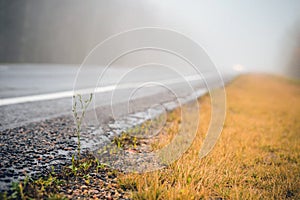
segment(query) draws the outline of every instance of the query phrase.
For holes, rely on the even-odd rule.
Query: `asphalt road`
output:
[[[76,91],[86,97],[88,93],[94,93],[93,102],[89,109],[101,108],[102,112],[98,113],[96,117],[92,116],[91,123],[103,123],[113,118],[125,115],[129,113],[144,110],[151,106],[170,101],[183,97],[201,88],[205,88],[205,83],[200,76],[185,74],[171,73],[162,68],[154,67],[149,67],[138,70],[122,67],[111,67],[105,73],[99,81],[99,77],[103,71],[104,67],[95,66],[87,67],[81,70],[76,81],[76,76],[79,66],[66,65],[28,64],[16,64],[14,65],[0,65],[0,130],[4,130],[8,128],[13,128],[33,122],[60,116],[72,114],[72,96]],[[217,78],[214,74],[204,73],[206,81],[213,83]],[[230,80],[231,76],[226,76],[224,80]]]

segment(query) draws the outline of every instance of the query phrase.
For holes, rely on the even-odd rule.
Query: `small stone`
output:
[[[88,191],[90,192],[88,193],[93,194],[98,194],[100,192],[98,190],[94,189]]]

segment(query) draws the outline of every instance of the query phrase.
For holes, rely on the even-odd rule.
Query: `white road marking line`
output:
[[[18,104],[22,103],[40,101],[51,100],[70,97],[77,94],[101,93],[112,91],[118,89],[127,89],[134,88],[141,84],[145,84],[140,82],[136,82],[134,83],[130,83],[119,85],[111,85],[100,87],[83,89],[75,91],[67,91],[52,93],[36,95],[27,96],[10,98],[0,99],[0,106],[10,105],[14,104]],[[178,78],[176,79],[162,80],[158,80],[156,81],[162,84],[168,84],[168,85],[172,84],[183,83],[182,78]],[[203,78],[202,77],[198,75],[194,75],[192,76],[188,76],[184,77],[186,82],[187,81],[193,81],[200,80]],[[151,88],[151,85],[147,86]]]

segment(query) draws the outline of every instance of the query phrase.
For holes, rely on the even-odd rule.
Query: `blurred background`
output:
[[[151,0],[138,1],[130,0],[91,0],[87,1],[73,0],[24,0],[20,1],[14,0],[0,0],[0,60],[1,64],[10,63],[44,63],[67,64],[80,64],[93,47],[111,35],[130,29],[138,27],[151,26],[172,29],[180,32],[188,36],[200,44],[206,51],[221,71],[235,70],[242,71],[259,71],[286,75],[299,78],[300,74],[300,1],[294,0],[239,1],[235,0],[225,1],[193,1],[165,0],[167,1]]]

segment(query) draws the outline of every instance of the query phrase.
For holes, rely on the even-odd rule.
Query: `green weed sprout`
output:
[[[81,128],[82,122],[84,118],[88,107],[92,100],[93,94],[91,93],[89,98],[85,100],[82,99],[82,95],[78,94],[73,96],[73,106],[72,110],[76,125],[76,133],[78,141],[77,144],[77,151],[78,161],[80,158],[81,147],[80,138]],[[81,114],[79,113],[78,108],[78,103],[79,103]]]

